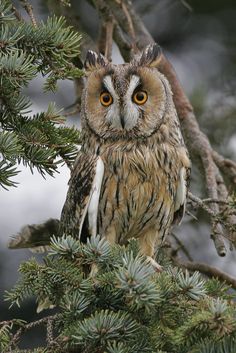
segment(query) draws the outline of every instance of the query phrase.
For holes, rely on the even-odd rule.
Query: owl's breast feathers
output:
[[[111,148],[100,146],[99,157],[81,151],[78,157],[71,178],[67,199],[62,212],[61,222],[63,231],[80,238],[84,241],[86,237],[97,231],[100,235],[105,236],[115,230],[115,241],[125,243],[129,237],[138,237],[149,228],[155,228],[159,236],[159,240],[163,239],[167,233],[171,224],[175,220],[179,221],[183,216],[186,199],[187,188],[186,181],[188,175],[189,161],[186,149],[183,145],[176,147],[164,143],[156,145],[136,147],[128,150],[115,145]]]
[[[101,156],[105,165],[104,178],[101,190],[99,206],[99,213],[98,226],[101,234],[109,233],[111,228],[115,228],[116,234],[116,240],[121,243],[126,242],[129,237],[138,237],[149,228],[155,228],[161,240],[163,239],[173,221],[179,222],[183,217],[187,190],[186,180],[187,176],[186,170],[189,166],[189,161],[184,146],[174,147],[166,143],[165,144],[157,145],[151,147],[142,145],[141,148],[135,148],[125,153],[120,148],[104,150]]]

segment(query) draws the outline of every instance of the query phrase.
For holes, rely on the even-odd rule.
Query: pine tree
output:
[[[81,76],[82,72],[77,68],[73,62],[78,55],[81,36],[66,25],[63,18],[50,17],[45,23],[41,22],[36,25],[15,18],[12,4],[5,0],[0,2],[0,121],[1,126],[0,135],[0,185],[5,188],[16,185],[17,181],[15,177],[19,171],[17,164],[21,162],[32,170],[36,168],[44,177],[46,173],[52,176],[60,163],[65,163],[70,166],[74,159],[77,151],[76,145],[79,141],[80,134],[76,129],[67,127],[63,125],[64,120],[60,113],[53,104],[49,105],[47,111],[36,114],[30,115],[31,101],[23,95],[22,91],[39,73],[47,78],[43,90],[55,90],[58,79],[73,79]]]
[[[48,345],[43,348],[43,352],[129,353],[157,352],[162,353],[232,353],[236,351],[236,305],[232,299],[236,297],[229,294],[229,287],[215,279],[205,281],[197,271],[191,275],[186,271],[173,267],[160,249],[159,258],[164,266],[164,272],[156,273],[151,265],[139,254],[136,240],[132,240],[127,247],[117,245],[111,246],[104,238],[92,237],[85,245],[67,235],[52,239],[51,248],[43,263],[38,263],[34,258],[20,265],[21,278],[14,289],[7,293],[6,300],[18,305],[25,299],[33,295],[38,303],[38,308],[57,307],[57,313],[38,321],[36,324],[47,324]],[[23,331],[31,328],[34,323],[27,325],[17,320],[3,325],[0,334],[2,349],[10,348],[19,353],[18,340]],[[18,327],[17,333],[13,336],[12,327]],[[96,264],[96,273],[92,275],[90,271]],[[28,352],[42,352],[39,348]]]

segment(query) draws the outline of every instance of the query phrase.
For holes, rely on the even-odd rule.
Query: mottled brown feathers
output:
[[[159,45],[155,43],[148,46],[143,52],[137,64],[139,66],[153,67],[157,67],[161,59],[162,52],[160,47]]]
[[[89,51],[84,68],[89,71],[82,98],[81,117],[83,133],[83,141],[81,150],[75,164],[71,179],[66,202],[62,214],[63,231],[78,237],[82,223],[83,227],[82,237],[84,241],[90,234],[86,214],[90,199],[92,185],[94,180],[101,178],[95,170],[98,157],[103,162],[104,171],[98,205],[92,205],[97,213],[97,223],[98,233],[112,242],[118,242],[124,244],[132,237],[138,238],[140,245],[140,249],[143,254],[153,257],[156,246],[163,241],[168,233],[173,221],[180,221],[184,213],[188,183],[190,163],[187,151],[182,136],[178,119],[172,97],[171,89],[167,80],[156,68],[161,57],[160,48],[156,45],[150,45],[143,53],[139,59],[130,63],[122,65],[111,65],[101,56]],[[100,96],[102,92],[106,92],[112,96],[111,105],[104,107],[100,101]],[[136,104],[133,97],[136,92],[145,92],[147,99],[144,104]]]
[[[78,238],[79,236],[81,221],[84,221],[83,227],[81,235],[81,240],[85,242],[89,234],[89,229],[87,221],[87,215],[85,214],[88,204],[91,192],[91,190],[95,174],[95,170],[97,158],[97,156],[93,155],[86,155],[83,153],[79,152],[78,156],[75,162],[74,167],[69,183],[69,189],[67,195],[66,201],[63,208],[62,212],[61,221],[61,231]]]
[[[87,54],[86,59],[84,65],[85,70],[88,71],[92,71],[97,70],[106,66],[108,63],[107,59],[101,54],[98,54],[90,50],[89,50]]]

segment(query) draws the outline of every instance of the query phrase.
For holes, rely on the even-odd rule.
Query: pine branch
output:
[[[140,353],[160,350],[169,353],[185,353],[201,347],[201,340],[205,339],[213,344],[223,342],[226,337],[234,337],[236,333],[236,327],[234,318],[236,311],[235,303],[226,294],[227,288],[216,280],[209,282],[205,280],[196,272],[192,275],[179,269],[167,266],[162,273],[157,274],[154,270],[138,252],[137,241],[131,241],[127,248],[116,245],[111,246],[106,240],[94,237],[86,244],[82,244],[71,237],[52,238],[50,254],[45,257],[43,265],[32,259],[20,266],[21,279],[16,287],[7,294],[7,299],[19,305],[21,301],[33,294],[38,302],[40,309],[45,309],[53,306],[58,308],[59,314],[38,320],[34,323],[23,324],[12,337],[8,347],[14,347],[17,351],[19,341],[24,331],[43,323],[47,323],[47,334],[45,340],[48,344],[45,352],[50,352],[50,348],[57,352],[85,352],[89,353],[116,352],[119,348],[125,352]],[[97,270],[91,278],[89,269],[91,265],[97,265]],[[214,298],[217,292],[218,298]]]
[[[34,27],[37,27],[37,24],[34,13],[33,12],[33,8],[31,4],[26,0],[20,0],[22,4],[22,5],[26,11],[29,16]]]
[[[81,77],[82,71],[75,66],[73,62],[74,58],[78,56],[80,46],[81,36],[70,27],[66,26],[65,20],[54,16],[43,22],[36,23],[31,5],[26,1],[22,2],[33,23],[27,23],[22,20],[16,21],[14,9],[8,0],[4,0],[0,7],[1,12],[0,21],[1,30],[0,41],[0,72],[1,76],[0,89],[0,126],[3,131],[0,135],[0,150],[1,156],[0,185],[6,188],[18,184],[11,179],[18,173],[17,164],[21,162],[33,171],[35,167],[43,177],[46,173],[52,176],[58,168],[58,164],[65,163],[70,169],[77,154],[77,145],[80,140],[80,134],[76,129],[56,125],[64,123],[64,119],[51,103],[46,112],[30,115],[30,100],[22,95],[22,90],[40,73],[47,76],[45,89],[55,90],[58,79],[72,79]]]

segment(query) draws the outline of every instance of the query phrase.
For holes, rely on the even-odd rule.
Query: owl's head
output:
[[[162,123],[171,98],[171,91],[167,81],[161,73],[156,68],[161,57],[161,51],[159,45],[155,44],[147,47],[138,59],[134,60],[130,63],[119,65],[114,65],[108,62],[100,53],[98,56],[95,52],[89,51],[84,65],[87,77],[82,102],[82,110],[84,122],[96,135],[104,139],[148,137],[157,131]]]

